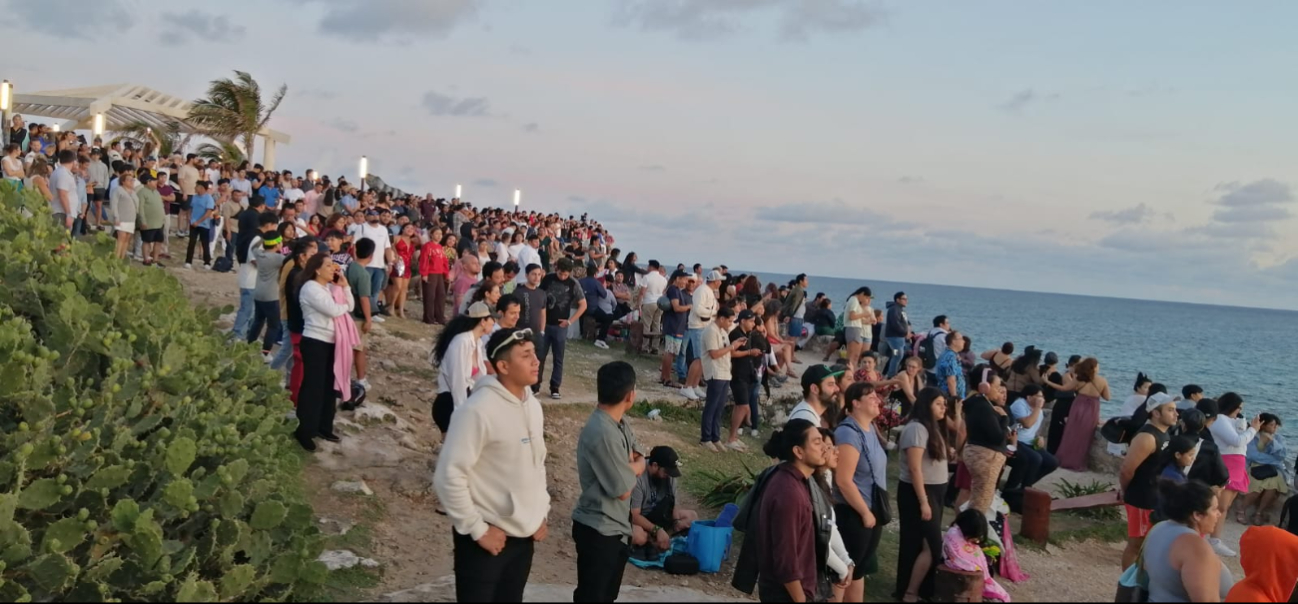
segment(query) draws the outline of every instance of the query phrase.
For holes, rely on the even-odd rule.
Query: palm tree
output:
[[[232,163],[237,164],[243,161],[246,157],[242,150],[235,144],[229,141],[216,139],[214,143],[205,143],[199,146],[195,151],[196,155],[206,162],[215,161],[222,163]]]
[[[268,104],[263,103],[261,86],[246,72],[235,70],[235,79],[224,78],[210,82],[206,98],[194,101],[189,114],[189,123],[214,139],[241,142],[245,157],[252,159],[256,135],[265,127],[287,93],[287,85],[281,85]]]

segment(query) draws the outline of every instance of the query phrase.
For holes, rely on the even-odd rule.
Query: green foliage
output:
[[[1074,483],[1062,478],[1057,485],[1057,493],[1059,498],[1068,499],[1111,492],[1115,489],[1113,484],[1094,480],[1090,484]],[[1116,520],[1122,518],[1118,507],[1108,506],[1068,511],[1071,513],[1081,517],[1097,520]]]
[[[708,489],[702,498],[701,503],[710,508],[721,508],[730,503],[740,504],[743,499],[754,486],[757,474],[750,469],[747,464],[743,462],[744,474],[725,475],[720,472],[703,470],[699,473],[706,480],[712,482],[712,486]]]
[[[321,540],[301,491],[301,459],[282,413],[290,407],[274,376],[251,350],[230,346],[212,328],[215,311],[192,308],[178,282],[161,271],[133,269],[111,257],[111,242],[103,234],[90,243],[72,242],[54,225],[45,202],[33,192],[19,193],[6,181],[0,184],[0,274],[0,436],[0,601],[103,600],[184,601],[243,601],[317,597],[324,576],[317,562]]]

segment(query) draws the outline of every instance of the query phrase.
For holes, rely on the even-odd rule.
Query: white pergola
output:
[[[47,91],[14,95],[11,112],[65,120],[60,125],[61,130],[92,129],[95,115],[103,114],[105,130],[120,130],[136,123],[144,123],[162,131],[172,124],[178,124],[184,133],[201,133],[186,122],[192,104],[186,100],[159,92],[148,87],[131,84],[121,84],[86,88]],[[264,145],[264,167],[274,169],[276,143],[290,144],[291,139],[289,135],[264,127],[259,133]],[[250,160],[252,154],[250,149],[248,155]]]

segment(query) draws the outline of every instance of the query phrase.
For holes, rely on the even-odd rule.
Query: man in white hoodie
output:
[[[467,402],[452,415],[451,428],[441,450],[433,485],[453,525],[454,562],[457,601],[521,602],[531,567],[535,542],[546,538],[550,498],[546,486],[544,430],[542,408],[529,387],[538,381],[539,364],[530,330],[502,329],[491,336],[486,350],[495,375],[480,379]]]

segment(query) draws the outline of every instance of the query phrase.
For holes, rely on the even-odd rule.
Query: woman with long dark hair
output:
[[[303,372],[300,346],[304,325],[304,318],[300,301],[300,291],[302,283],[299,278],[311,258],[317,255],[318,245],[314,239],[300,239],[294,244],[290,258],[281,269],[280,280],[281,320],[285,322],[285,328],[282,332],[280,347],[272,359],[270,366],[272,370],[280,370],[289,365],[289,377],[288,382],[291,400],[297,401]]]
[[[1025,388],[1030,385],[1042,386],[1044,382],[1039,371],[1039,366],[1043,355],[1042,351],[1029,347],[1030,349],[1013,361],[1010,367],[1008,378],[1003,378],[1008,392],[1008,400],[1013,401],[1018,399]]]
[[[442,235],[443,231],[439,228],[435,228],[430,231],[428,240],[422,247],[420,252],[419,269],[424,310],[423,322],[427,324],[446,325],[445,313],[447,288],[447,282],[450,266],[446,251],[441,242],[445,240]]]
[[[638,257],[635,252],[629,252],[620,266],[620,273],[625,275],[627,286],[633,289],[636,285],[638,276],[648,274],[647,270],[640,267],[637,265]],[[616,261],[616,255],[612,258]]]
[[[1248,444],[1254,440],[1261,426],[1260,416],[1256,416],[1249,422],[1242,418],[1244,402],[1240,394],[1228,392],[1218,397],[1217,401],[1220,413],[1218,420],[1209,427],[1212,436],[1220,449],[1222,458],[1231,477],[1225,488],[1220,494],[1221,511],[1223,518],[1227,516],[1236,496],[1241,493],[1247,494],[1250,483],[1246,457]],[[1211,541],[1218,554],[1230,556],[1219,547],[1222,522],[1213,532]],[[1247,524],[1243,509],[1236,511],[1236,521],[1242,524]]]
[[[947,424],[947,400],[938,389],[930,387],[920,391],[899,440],[901,470],[897,498],[900,523],[900,543],[894,597],[905,602],[915,602],[920,597],[931,598],[933,562],[941,551],[943,524],[944,499],[949,476],[947,463],[954,443]]]
[[[478,380],[487,375],[486,354],[482,344],[482,337],[492,332],[494,321],[489,307],[479,302],[470,305],[466,313],[453,318],[439,336],[430,356],[430,362],[439,368],[438,381],[438,393],[433,406],[433,419],[444,435],[448,430],[453,411],[465,403],[473,386]]]
[[[303,375],[296,411],[299,423],[295,436],[303,448],[309,451],[315,451],[314,438],[319,437],[331,442],[340,441],[332,429],[336,407],[335,345],[338,334],[335,321],[340,317],[351,321],[346,315],[354,310],[355,300],[343,272],[327,254],[317,254],[309,260],[299,276],[301,285],[298,294],[302,312],[304,328],[300,341]],[[341,296],[346,303],[337,302]]]
[[[982,359],[987,360],[1001,375],[1003,379],[1007,379],[1009,375],[1009,370],[1014,359],[1013,354],[1015,350],[1015,345],[1011,342],[1004,342],[1000,349],[989,350],[984,352],[980,355]]]
[[[874,426],[874,421],[881,413],[881,402],[874,383],[858,382],[850,385],[843,395],[842,415],[834,434],[838,443],[839,469],[835,476],[836,491],[835,506],[838,527],[851,558],[856,564],[851,583],[844,594],[844,601],[863,602],[868,561],[877,553],[883,527],[877,524],[872,497],[876,489],[886,489],[887,452],[882,437]]]
[[[418,234],[414,225],[408,223],[402,227],[395,241],[394,246],[398,259],[391,271],[391,279],[385,295],[390,307],[390,311],[394,316],[406,318],[405,306],[409,290],[409,284],[414,267],[414,253],[418,246]]]
[[[1100,405],[1101,400],[1108,400],[1111,396],[1107,380],[1098,374],[1099,364],[1097,359],[1090,357],[1078,363],[1071,376],[1066,376],[1063,384],[1055,389],[1076,392],[1065,427],[1062,441],[1056,455],[1061,467],[1076,471],[1086,471],[1089,450],[1099,423]]]

